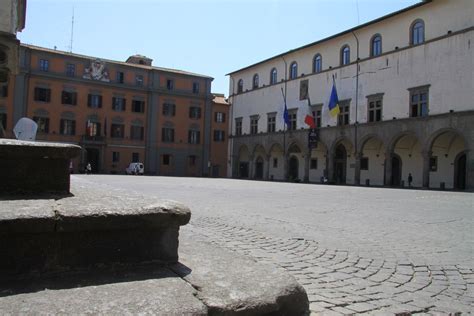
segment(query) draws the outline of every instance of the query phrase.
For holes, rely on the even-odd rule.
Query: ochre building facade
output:
[[[107,60],[28,45],[20,45],[20,74],[11,77],[0,93],[0,118],[6,137],[13,137],[13,127],[21,117],[32,118],[38,125],[37,140],[79,144],[84,149],[81,157],[71,162],[73,172],[83,172],[87,162],[91,164],[93,172],[123,174],[130,162],[144,162],[146,174],[177,176],[208,176],[214,167],[216,176],[222,176],[227,164],[227,160],[210,157],[211,148],[220,148],[221,142],[227,142],[227,137],[215,143],[213,136],[215,105],[214,96],[211,92],[211,77],[174,69],[161,68],[152,66],[152,60],[144,56],[136,55],[129,57],[126,62]],[[224,106],[220,111],[228,113],[228,106]]]

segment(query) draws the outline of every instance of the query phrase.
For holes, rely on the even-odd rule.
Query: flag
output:
[[[285,106],[283,116],[284,121],[287,126],[287,128],[290,124],[290,120],[288,111],[287,106],[285,101]]]
[[[309,96],[309,93],[307,97],[308,103],[308,109],[309,113],[306,116],[304,122],[312,129],[316,128],[316,125],[315,120],[312,114],[311,108],[311,104]]]
[[[334,80],[333,81],[333,86],[328,106],[329,110],[331,115],[334,116],[338,115],[340,113],[339,102],[337,94],[337,92]]]
[[[87,122],[86,128],[86,132],[87,136],[91,136],[91,123],[89,119]]]

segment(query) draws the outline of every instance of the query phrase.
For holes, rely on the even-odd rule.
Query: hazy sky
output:
[[[26,28],[18,36],[21,42],[66,51],[70,51],[72,13],[74,7],[73,52],[101,58],[124,61],[131,55],[138,53],[152,58],[154,66],[179,69],[215,77],[211,91],[228,95],[228,78],[225,74],[287,51],[332,35],[419,2],[418,0],[206,0],[199,1],[184,0],[27,0]]]

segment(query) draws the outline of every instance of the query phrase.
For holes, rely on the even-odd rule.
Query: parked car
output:
[[[133,175],[143,175],[144,173],[144,167],[143,163],[137,162],[132,162],[126,169],[126,174]]]

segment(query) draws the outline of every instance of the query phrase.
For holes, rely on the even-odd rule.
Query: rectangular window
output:
[[[137,100],[132,100],[132,112],[140,113],[144,113],[145,109],[145,101]]]
[[[239,136],[242,135],[242,118],[239,118],[235,119],[235,135]]]
[[[219,142],[221,142],[225,141],[225,131],[221,130],[214,130],[214,141]]]
[[[200,142],[200,131],[190,130],[188,132],[188,143],[191,144],[199,144]]]
[[[162,128],[162,141],[170,143],[170,142],[174,142],[174,129],[172,128]]]
[[[5,84],[1,86],[0,93],[0,97],[7,97],[8,95],[8,85]]]
[[[376,97],[372,97],[368,98],[368,122],[377,122],[382,120],[382,98],[383,97],[380,96]]]
[[[130,131],[130,138],[134,140],[143,140],[144,138],[144,127],[140,126],[131,126]]]
[[[143,76],[141,75],[136,75],[135,80],[136,86],[143,86],[144,82]]]
[[[0,131],[3,128],[5,131],[7,127],[7,114],[5,113],[0,113]]]
[[[167,89],[169,90],[173,90],[174,88],[174,81],[171,79],[167,79]]]
[[[360,160],[360,170],[368,170],[369,168],[369,161],[368,157],[361,157]]]
[[[165,165],[170,165],[171,161],[171,159],[170,155],[166,154],[165,154],[163,155],[162,156],[162,164]]]
[[[219,112],[215,112],[215,122],[220,123],[224,123],[225,121],[225,113]]]
[[[318,162],[317,158],[311,158],[310,167],[310,169],[317,169],[318,167]]]
[[[76,123],[75,120],[61,119],[60,124],[60,134],[63,135],[75,135],[75,127]]]
[[[194,155],[190,155],[189,158],[189,166],[193,167],[194,166],[196,165],[197,157]]]
[[[66,75],[70,77],[74,77],[75,75],[75,64],[68,63],[66,66]]]
[[[199,94],[199,84],[198,82],[194,82],[193,85],[193,93],[195,94]]]
[[[350,107],[349,102],[345,101],[347,102],[340,102],[340,112],[338,115],[338,126],[350,125],[349,124],[349,115]]]
[[[429,110],[429,99],[428,101],[429,91],[427,86],[422,88],[416,88],[410,90],[410,117],[423,117],[428,116]]]
[[[117,83],[123,84],[124,82],[124,72],[118,71],[117,71],[116,75],[116,79]]]
[[[276,114],[271,113],[273,114],[268,114],[267,119],[267,132],[271,133],[276,131]]]
[[[257,134],[258,132],[258,120],[259,120],[258,116],[253,116],[249,119],[251,120],[250,129],[250,133],[253,134]]]
[[[115,111],[125,111],[126,109],[126,99],[121,97],[113,97],[112,100],[112,109]]]
[[[163,103],[163,105],[162,114],[166,116],[175,116],[175,104],[169,103]]]
[[[111,133],[110,133],[112,138],[123,138],[124,136],[124,125],[122,124],[112,124],[111,127]]]
[[[38,125],[37,132],[42,133],[49,133],[49,118],[39,117],[33,117],[33,119],[37,124]]]
[[[323,125],[321,125],[322,123],[321,117],[322,109],[322,105],[317,105],[319,106],[314,106],[312,109],[312,115],[314,120],[316,124],[316,127],[319,128]]]
[[[40,71],[48,72],[49,70],[49,60],[44,59],[40,59],[39,64]]]
[[[278,168],[278,158],[273,158],[273,168]]]
[[[297,128],[297,112],[294,110],[290,111],[289,110],[289,115],[290,125],[288,127],[289,130],[296,130]]]
[[[93,94],[88,94],[88,107],[95,108],[101,108],[102,106],[102,97],[101,95]]]
[[[429,162],[430,170],[431,172],[435,172],[437,171],[437,167],[438,157],[436,156],[432,156],[431,158],[430,156]]]
[[[133,152],[132,155],[132,162],[140,162],[139,155],[139,153]]]
[[[62,104],[71,105],[76,105],[77,103],[77,92],[74,92],[62,91],[61,100]]]
[[[86,135],[89,136],[100,136],[101,134],[101,124],[96,122],[92,122],[88,121],[87,123],[86,121]]]
[[[50,102],[51,96],[51,89],[47,88],[42,88],[36,87],[34,91],[34,99],[35,101],[46,102]]]
[[[119,162],[120,160],[120,152],[112,152],[112,162],[115,163]]]
[[[198,119],[201,117],[201,108],[199,107],[190,107],[189,110],[189,118]]]

